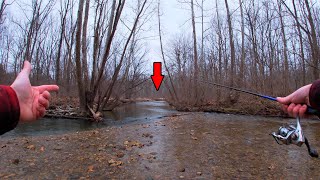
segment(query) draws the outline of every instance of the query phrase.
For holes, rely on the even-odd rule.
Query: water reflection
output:
[[[110,112],[105,112],[105,114],[108,120],[119,121],[126,121],[125,123],[132,121],[146,119],[152,119],[161,117],[169,115],[173,113],[174,113],[178,112],[174,110],[164,101],[152,101],[150,102],[139,102],[131,104],[129,104],[116,108],[114,111]]]
[[[112,112],[105,112],[105,121],[98,123],[93,123],[86,120],[60,119],[56,119],[44,118],[38,121],[25,123],[19,123],[17,127],[14,130],[7,133],[0,137],[34,136],[43,135],[53,135],[81,131],[89,130],[97,128],[104,127],[112,125],[121,125],[131,123],[136,123],[144,121],[148,121],[170,115],[177,112],[172,108],[164,101],[156,101],[154,102],[140,102],[128,104],[117,108]]]

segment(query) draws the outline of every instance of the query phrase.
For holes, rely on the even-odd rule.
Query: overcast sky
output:
[[[192,29],[190,18],[190,4],[179,3],[178,0],[161,0],[161,10],[162,14],[161,18],[163,39],[165,45],[178,34],[182,33],[191,35]],[[150,51],[148,55],[148,59],[150,67],[152,67],[152,62],[157,61],[161,61],[159,40],[158,36],[157,17],[156,12],[152,22],[149,23],[153,26],[147,33],[146,37],[150,36],[152,38],[148,38],[146,42]],[[27,8],[22,6],[26,3],[31,3],[31,1],[20,0],[16,0],[8,9],[11,15],[14,16],[14,19],[18,19],[26,16],[21,12],[21,8]],[[208,26],[213,14],[215,10],[214,0],[205,0],[204,8],[206,17],[205,18],[206,26]],[[224,13],[225,6],[223,0],[218,0],[219,10],[220,8],[221,13]],[[195,8],[196,14],[199,17],[201,13],[199,8]],[[200,25],[198,22],[197,26],[198,32],[198,37],[200,37]],[[230,5],[232,10],[234,0],[229,0]],[[60,0],[57,0],[56,9],[59,9],[58,5]],[[200,22],[200,18],[195,21]],[[169,47],[165,46],[165,51]],[[198,0],[200,4],[202,0]],[[147,69],[151,72],[151,68]],[[20,7],[16,4],[19,3]],[[133,2],[132,0],[127,2]],[[157,1],[154,1],[156,5]]]
[[[189,4],[184,4],[180,3],[176,0],[161,0],[161,4],[162,18],[161,16],[162,31],[164,44],[166,44],[176,36],[181,33],[191,35],[192,33],[190,6]],[[155,61],[161,61],[159,40],[158,37],[154,40],[149,41],[151,50],[149,55],[150,57],[150,62]],[[213,3],[216,1],[210,0],[205,0],[204,7],[205,13],[204,11],[205,16],[204,20],[205,24],[205,28],[209,26],[210,20],[212,19],[212,15],[215,11]],[[201,19],[199,18],[196,20],[197,24],[197,36],[200,37],[201,33],[200,34],[201,28],[201,23],[200,25]],[[201,17],[201,12],[199,8],[195,8],[196,17]],[[225,7],[223,0],[218,0],[220,6],[223,11]],[[158,33],[157,28],[154,28],[155,37]],[[164,46],[165,50],[168,50],[168,47]],[[202,0],[198,0],[200,4]],[[234,0],[229,1],[232,3]]]

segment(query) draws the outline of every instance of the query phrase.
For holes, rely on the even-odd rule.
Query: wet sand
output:
[[[278,145],[269,134],[277,130],[279,126],[295,120],[275,118],[267,118],[256,116],[245,116],[209,113],[191,113],[176,117],[171,117],[143,123],[109,127],[76,133],[57,135],[13,138],[7,137],[0,139],[0,179],[83,179],[196,179],[228,179],[233,178],[256,179],[317,179],[320,175],[320,160],[309,157],[306,147]],[[312,146],[320,151],[320,122],[312,120],[308,121],[302,120],[303,129]]]

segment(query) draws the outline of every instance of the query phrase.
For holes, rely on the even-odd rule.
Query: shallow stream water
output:
[[[44,118],[40,120],[34,122],[20,123],[14,130],[7,133],[2,136],[3,137],[35,136],[44,135],[54,135],[67,133],[84,131],[108,126],[117,125],[122,125],[132,123],[137,123],[147,121],[151,121],[157,119],[177,113],[174,109],[169,106],[167,102],[163,101],[152,101],[148,102],[138,102],[125,105],[117,108],[113,111],[105,112],[105,120],[99,123],[91,122],[86,120],[72,119],[56,119]]]

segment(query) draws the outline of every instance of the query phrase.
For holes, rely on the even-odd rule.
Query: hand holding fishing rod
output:
[[[303,134],[302,127],[301,129],[300,121],[299,117],[303,117],[307,114],[313,114],[319,116],[319,111],[310,107],[311,104],[313,104],[313,107],[318,107],[317,104],[319,104],[318,96],[319,89],[320,81],[317,81],[312,84],[306,85],[298,89],[291,94],[285,97],[277,97],[277,101],[282,104],[283,110],[293,117],[297,117],[297,122],[296,127],[292,126],[286,127],[280,127],[277,133],[275,132],[271,134],[279,145],[279,139],[284,144],[294,144],[300,146],[304,143],[306,144],[310,156],[318,158],[319,156],[317,151],[310,145],[308,140]]]
[[[310,84],[300,88],[291,94],[285,97],[278,97],[277,100],[279,103],[283,104],[282,106],[284,111],[290,115],[290,116],[295,117],[299,116],[300,117],[304,117],[306,113],[307,114],[313,114],[308,109],[312,108],[310,106],[309,97],[310,89],[312,84]],[[316,112],[315,115],[318,115]]]

